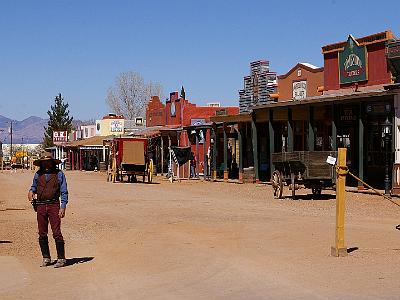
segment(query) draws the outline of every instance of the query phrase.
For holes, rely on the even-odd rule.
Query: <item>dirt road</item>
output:
[[[96,173],[67,172],[70,194],[70,203],[62,225],[69,265],[63,269],[39,268],[41,260],[37,241],[35,215],[26,199],[26,195],[33,173],[0,174],[0,299],[49,299],[54,296],[60,299],[378,299],[396,299],[400,293],[400,232],[394,229],[400,221],[400,209],[374,196],[347,193],[346,232],[346,244],[348,248],[359,247],[345,258],[331,258],[329,252],[334,240],[335,196],[326,196],[324,200],[314,201],[305,196],[302,200],[277,200],[272,198],[271,186],[262,185],[242,185],[222,183],[185,182],[171,184],[158,178],[156,184],[116,184],[106,183],[104,175]],[[54,244],[51,239],[51,251],[55,254]]]

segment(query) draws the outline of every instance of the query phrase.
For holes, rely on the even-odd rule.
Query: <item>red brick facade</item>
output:
[[[392,32],[388,31],[387,31],[356,39],[357,43],[361,46],[366,46],[368,64],[367,69],[368,79],[361,82],[341,85],[339,79],[339,52],[343,50],[346,45],[346,42],[342,42],[334,44],[328,45],[322,47],[322,52],[324,56],[324,90],[328,92],[343,89],[355,88],[356,87],[362,89],[371,86],[377,86],[391,83],[392,80],[385,53],[386,48],[385,43],[393,37]]]
[[[220,114],[227,115],[235,115],[239,113],[239,107],[225,107],[203,106],[198,106],[189,102],[187,99],[180,98],[178,92],[171,92],[169,98],[164,105],[157,96],[152,97],[146,108],[146,127],[157,126],[173,126],[183,127],[192,125],[192,121],[210,122],[210,117]],[[204,167],[204,157],[203,144],[199,144],[198,158],[199,171],[203,173]],[[188,132],[185,130],[181,130],[179,137],[179,146],[189,146],[189,141]],[[205,138],[206,148],[208,152],[210,145],[210,132],[208,131]],[[196,147],[194,139],[191,145],[192,152],[196,154]]]
[[[286,74],[278,76],[278,95],[279,93],[278,101],[299,100],[293,95],[296,90],[296,83],[304,83],[304,98],[309,97],[321,95],[321,93],[317,91],[318,87],[323,86],[324,78],[324,68],[318,68],[308,64],[299,63],[295,66]]]
[[[146,108],[146,126],[148,127],[160,125],[163,126],[174,125],[183,126],[187,126],[191,125],[192,120],[199,119],[209,122],[211,116],[214,116],[218,114],[239,114],[239,107],[222,107],[200,106],[191,103],[186,99],[181,98],[178,96],[178,92],[172,92],[169,99],[167,100],[165,105],[160,101],[159,97],[155,96],[151,98]]]

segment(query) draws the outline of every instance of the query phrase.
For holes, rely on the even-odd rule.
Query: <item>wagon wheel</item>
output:
[[[274,191],[274,197],[280,199],[282,198],[283,188],[283,184],[281,172],[276,170],[276,171],[273,172],[272,177],[272,184]]]
[[[153,164],[153,160],[151,158],[148,165],[147,175],[148,179],[148,183],[152,183],[153,173],[153,168],[154,168]]]
[[[296,194],[295,185],[295,174],[293,173],[291,173],[291,179],[292,195],[292,199],[295,199],[295,192]]]

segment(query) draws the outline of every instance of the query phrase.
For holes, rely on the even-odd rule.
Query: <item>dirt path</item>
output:
[[[63,228],[70,265],[64,269],[39,268],[40,255],[37,243],[35,216],[25,196],[33,174],[0,174],[0,299],[44,299],[52,296],[62,299],[299,299],[395,299],[399,294],[400,232],[393,229],[400,221],[398,208],[374,196],[347,193],[346,242],[348,247],[359,247],[346,258],[337,259],[329,256],[334,234],[335,201],[333,196],[320,201],[304,200],[274,200],[269,186],[194,182],[170,183],[160,180],[155,184],[106,184],[104,175],[95,173],[67,172],[70,191],[70,200]],[[51,242],[52,253],[56,253]]]

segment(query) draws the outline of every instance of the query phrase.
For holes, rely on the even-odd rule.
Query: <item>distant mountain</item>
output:
[[[19,144],[22,143],[22,137],[24,144],[38,144],[42,142],[44,134],[44,128],[47,124],[48,120],[40,118],[41,117],[32,116],[20,121],[13,121],[13,143]],[[10,136],[9,132],[10,124],[11,119],[0,115],[0,141],[4,143],[10,143]]]

